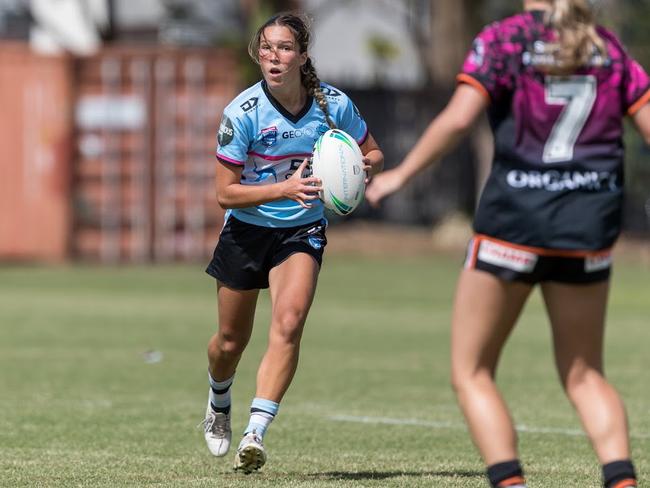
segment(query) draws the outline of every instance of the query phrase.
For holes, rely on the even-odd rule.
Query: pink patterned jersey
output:
[[[544,43],[554,40],[554,32],[545,25],[543,11],[528,11],[489,25],[478,35],[458,77],[459,81],[475,86],[490,98],[489,117],[495,139],[495,152],[492,170],[480,200],[474,223],[476,232],[519,244],[549,249],[593,251],[611,247],[620,232],[623,184],[623,117],[634,113],[650,100],[650,79],[642,67],[628,55],[616,37],[604,28],[598,27],[597,31],[606,44],[607,58],[595,53],[590,64],[567,76],[553,76],[545,73],[542,66],[549,64]]]

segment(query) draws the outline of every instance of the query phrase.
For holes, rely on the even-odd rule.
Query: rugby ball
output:
[[[321,136],[315,143],[312,160],[312,175],[322,180],[322,189],[319,195],[325,207],[340,215],[347,215],[354,211],[363,199],[365,190],[365,175],[362,153],[356,141],[344,131],[337,129],[330,129]]]

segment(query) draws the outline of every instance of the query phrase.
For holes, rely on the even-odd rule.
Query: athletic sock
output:
[[[602,465],[604,485],[605,488],[633,488],[637,487],[637,481],[633,463],[629,460],[619,460]]]
[[[494,464],[487,468],[487,475],[493,488],[526,488],[526,483],[520,463],[518,459],[510,461]]]
[[[213,378],[209,372],[208,372],[210,387],[209,397],[212,410],[217,413],[229,414],[231,407],[231,392],[230,388],[233,382],[234,375],[223,381],[218,381]]]
[[[261,438],[263,438],[268,427],[278,412],[279,407],[279,403],[257,397],[253,399],[250,410],[250,416],[249,423],[244,432],[244,435],[254,431]]]

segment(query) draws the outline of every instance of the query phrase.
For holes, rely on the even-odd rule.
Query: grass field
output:
[[[214,328],[214,285],[199,265],[160,267],[0,267],[0,486],[120,487],[125,486],[238,487],[487,487],[482,465],[466,431],[448,383],[450,302],[461,259],[457,257],[361,258],[329,256],[326,261],[304,338],[299,371],[265,440],[270,459],[261,473],[248,476],[231,472],[232,458],[212,459],[196,426],[202,419],[207,393],[205,346]],[[519,426],[522,454],[531,487],[599,487],[601,470],[556,379],[549,344],[549,333],[539,296],[535,294],[507,347],[498,378]],[[616,267],[610,308],[606,362],[609,376],[625,397],[630,417],[634,456],[643,481],[650,481],[650,396],[648,348],[650,344],[650,270],[629,263]],[[245,425],[254,387],[255,371],[265,345],[269,308],[268,295],[261,296],[254,336],[238,370],[233,390],[234,433],[238,436]],[[151,350],[162,352],[162,361],[150,354]]]

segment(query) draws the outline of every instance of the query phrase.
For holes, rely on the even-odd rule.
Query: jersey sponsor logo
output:
[[[522,63],[526,66],[547,66],[560,65],[554,53],[554,45],[547,46],[545,42],[541,40],[537,40],[532,45],[528,45],[522,54]],[[594,46],[588,65],[596,67],[610,67],[612,63],[611,57],[603,58],[598,49]]]
[[[482,39],[477,39],[473,42],[472,51],[470,57],[470,62],[476,66],[479,67],[483,65],[485,58],[485,45]]]
[[[519,272],[532,272],[538,260],[538,256],[533,253],[513,248],[497,243],[489,241],[481,241],[478,254],[478,259],[484,262]]]
[[[607,269],[611,266],[612,261],[612,257],[611,253],[606,253],[593,256],[586,256],[584,263],[584,269],[587,273],[599,271]]]
[[[619,187],[617,174],[608,172],[587,171],[583,172],[577,171],[563,171],[551,170],[542,172],[536,171],[510,170],[507,175],[507,182],[510,187],[518,189],[526,188],[533,189],[542,189],[550,192],[579,190],[602,191],[618,191]]]
[[[257,106],[258,102],[258,97],[252,97],[240,105],[240,108],[245,112],[247,112],[251,110]]]
[[[234,136],[234,131],[232,123],[228,117],[224,115],[218,132],[218,142],[221,147],[226,146],[233,140]]]
[[[287,131],[282,133],[282,139],[291,139],[295,138],[308,137],[313,138],[318,137],[315,131],[309,127],[305,127],[305,128]]]
[[[270,147],[276,144],[278,132],[277,127],[273,126],[272,127],[268,127],[261,130],[260,135],[261,133],[261,142],[265,147]]]

